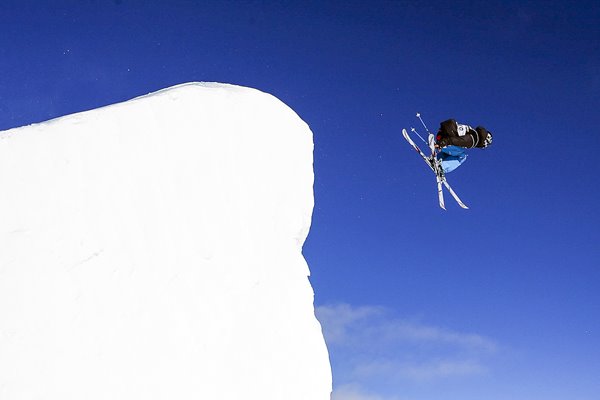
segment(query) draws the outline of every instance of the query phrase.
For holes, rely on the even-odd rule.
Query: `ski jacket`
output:
[[[468,125],[459,124],[456,120],[450,119],[441,123],[436,139],[437,143],[442,147],[449,145],[471,148],[475,147],[480,148],[487,147],[485,142],[489,132],[484,127],[479,126],[474,129]]]

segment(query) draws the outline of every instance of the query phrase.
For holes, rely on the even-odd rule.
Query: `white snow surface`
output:
[[[310,226],[313,205],[312,132],[291,109],[272,96],[253,89],[214,83],[187,83],[122,103],[0,133],[0,400],[236,399],[328,400],[331,389],[331,373],[326,346],[313,308],[313,292],[307,277],[310,272],[300,251]]]

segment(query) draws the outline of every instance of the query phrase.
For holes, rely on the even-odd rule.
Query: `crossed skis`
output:
[[[439,204],[441,208],[445,210],[445,205],[443,193],[443,187],[444,185],[462,209],[468,209],[468,206],[465,205],[447,182],[443,171],[440,164],[437,161],[435,155],[435,149],[433,143],[433,138],[430,134],[429,141],[429,145],[431,149],[431,157],[427,157],[410,137],[406,129],[402,129],[402,133],[404,137],[414,149],[423,159],[428,166],[429,166],[436,176]],[[419,117],[418,113],[416,117]]]

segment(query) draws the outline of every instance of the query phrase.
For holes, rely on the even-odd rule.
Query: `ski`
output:
[[[442,179],[441,174],[438,170],[434,160],[434,158],[428,158],[410,137],[406,129],[402,129],[402,133],[404,137],[409,143],[417,153],[419,153],[422,158],[434,173],[436,176],[437,183],[438,199],[440,207],[445,210],[445,203],[443,195]]]
[[[439,206],[443,209],[446,210],[445,205],[445,201],[444,201],[442,184],[443,180],[437,173],[436,176]]]
[[[469,209],[469,207],[465,204],[462,201],[454,191],[444,178],[443,183],[446,187],[447,189],[462,209]]]
[[[433,169],[436,176],[438,196],[438,199],[440,207],[445,210],[445,203],[443,195],[443,186],[442,188],[443,180],[443,172],[440,165],[435,162],[436,158],[435,147],[435,138],[433,134],[429,133],[428,138],[428,144],[430,151],[431,156],[428,159],[435,163]]]
[[[414,149],[422,158],[436,176],[439,204],[441,208],[445,210],[445,203],[443,193],[443,187],[444,185],[461,208],[468,209],[468,207],[458,196],[448,183],[440,167],[436,162],[435,157],[427,157],[410,137],[406,129],[402,129],[402,133],[404,137]],[[429,146],[432,143],[431,138],[429,138]]]

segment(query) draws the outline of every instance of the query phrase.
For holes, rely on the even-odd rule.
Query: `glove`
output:
[[[445,147],[451,144],[449,138],[447,137],[438,137],[436,144],[439,148]]]

